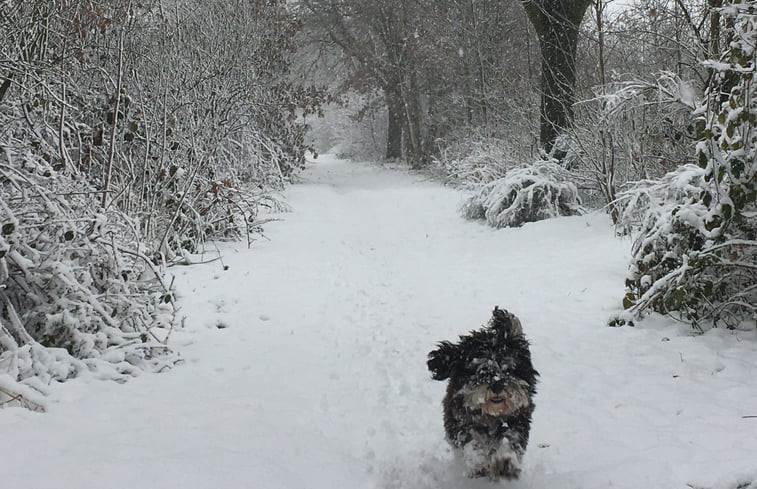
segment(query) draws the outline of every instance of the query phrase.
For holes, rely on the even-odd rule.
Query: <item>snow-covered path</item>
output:
[[[744,416],[757,415],[757,337],[718,330],[698,339],[659,319],[654,327],[610,329],[604,325],[622,295],[629,241],[617,239],[605,216],[565,218],[499,231],[458,218],[459,193],[405,172],[323,158],[304,174],[304,180],[286,193],[294,211],[266,227],[270,241],[258,241],[250,251],[242,244],[223,244],[223,265],[219,262],[175,270],[186,326],[174,339],[186,362],[168,373],[142,376],[122,386],[85,379],[59,386],[48,414],[36,414],[17,409],[0,410],[0,488],[5,489],[246,489],[438,489],[500,487],[486,481],[468,481],[443,440],[440,405],[445,385],[431,381],[425,366],[426,355],[438,340],[451,339],[486,322],[495,303],[518,314],[532,343],[534,362],[541,375],[531,440],[521,481],[503,485],[515,488],[576,489],[686,489],[687,484],[724,489],[757,476],[757,420]]]

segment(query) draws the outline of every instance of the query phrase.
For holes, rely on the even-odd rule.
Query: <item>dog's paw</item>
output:
[[[504,440],[502,445],[496,449],[484,450],[480,444],[474,442],[469,444],[464,447],[463,452],[466,463],[469,466],[468,477],[473,478],[488,478],[494,481],[502,479],[506,479],[511,480],[516,479],[520,476],[521,470],[519,453],[512,448],[507,440]]]
[[[487,467],[487,473],[485,474],[489,479],[494,480],[506,479],[510,480],[517,479],[520,475],[521,471],[520,464],[514,455],[511,457],[493,457],[490,461]]]

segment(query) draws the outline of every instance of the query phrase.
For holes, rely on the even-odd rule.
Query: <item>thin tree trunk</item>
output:
[[[115,152],[116,140],[118,129],[117,125],[119,121],[118,118],[120,107],[121,94],[123,79],[123,62],[124,46],[125,24],[121,29],[119,40],[119,51],[118,74],[116,89],[114,111],[113,116],[109,151],[105,171],[103,187],[102,204],[102,208],[108,208],[108,194],[110,190],[112,171]]]
[[[403,90],[403,96],[405,111],[407,132],[406,136],[405,145],[406,159],[412,168],[417,169],[425,165],[426,159],[423,148],[422,118],[417,80],[415,71],[411,70],[408,76],[407,90]]]
[[[387,142],[386,149],[386,160],[401,159],[402,155],[403,117],[403,106],[400,86],[398,81],[389,84],[385,91],[385,96],[388,113]]]

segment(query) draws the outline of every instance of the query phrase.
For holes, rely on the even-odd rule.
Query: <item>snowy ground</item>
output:
[[[0,488],[5,489],[244,489],[457,489],[461,488],[638,489],[734,488],[740,482],[757,479],[757,417],[757,336],[718,331],[694,339],[687,329],[657,318],[635,328],[610,329],[604,325],[622,296],[629,241],[617,239],[605,216],[565,218],[498,231],[458,218],[459,193],[405,172],[322,158],[305,173],[303,182],[287,191],[294,212],[267,226],[268,241],[258,241],[250,251],[243,244],[223,245],[223,262],[175,270],[187,326],[174,339],[186,362],[168,373],[143,376],[124,385],[81,379],[57,387],[48,414],[37,414],[18,409],[0,410]],[[534,363],[541,374],[531,441],[520,482],[497,484],[466,479],[443,439],[440,405],[445,385],[431,381],[424,362],[438,340],[451,339],[486,322],[495,303],[518,314],[532,343]]]

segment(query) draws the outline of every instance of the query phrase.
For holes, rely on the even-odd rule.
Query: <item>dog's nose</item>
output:
[[[490,389],[493,394],[497,394],[501,393],[504,389],[506,384],[504,380],[499,380],[490,384]]]

